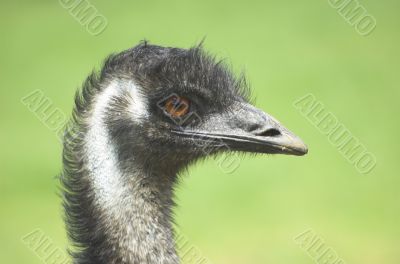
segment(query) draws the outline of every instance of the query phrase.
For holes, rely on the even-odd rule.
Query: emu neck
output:
[[[125,157],[124,161],[120,160],[118,150],[113,142],[106,124],[106,114],[110,100],[121,92],[115,84],[104,89],[96,100],[85,140],[85,153],[87,161],[87,166],[89,184],[92,195],[92,204],[95,213],[92,220],[97,224],[88,232],[95,232],[98,242],[89,244],[87,250],[92,259],[89,263],[133,263],[138,264],[151,263],[174,264],[179,263],[174,247],[172,226],[170,221],[171,217],[172,195],[173,182],[170,175],[163,175],[155,171],[148,171],[140,163],[140,154],[132,150],[131,156]]]

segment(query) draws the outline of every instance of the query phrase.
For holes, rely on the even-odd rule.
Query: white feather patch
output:
[[[97,96],[90,122],[90,127],[86,136],[87,153],[88,161],[88,166],[90,173],[90,177],[92,177],[93,187],[95,189],[96,199],[99,203],[99,205],[105,206],[110,210],[114,205],[113,201],[117,192],[122,191],[123,187],[121,184],[120,173],[117,166],[118,163],[115,149],[110,141],[109,136],[104,121],[106,110],[111,98],[120,94],[120,90],[117,82],[113,82],[107,87]]]
[[[149,114],[148,113],[148,105],[147,98],[143,95],[142,91],[133,81],[129,81],[124,85],[133,100],[132,104],[130,106],[129,110],[133,117],[134,121],[140,123],[143,118],[147,118]]]
[[[146,99],[141,93],[139,88],[133,81],[124,81],[121,80],[110,83],[97,97],[94,106],[90,122],[90,127],[86,136],[85,140],[87,147],[88,166],[96,194],[96,198],[101,206],[106,206],[108,210],[116,209],[117,199],[123,197],[128,188],[123,184],[122,173],[118,168],[118,162],[116,150],[111,141],[105,123],[106,111],[111,99],[115,97],[121,96],[126,93],[129,94],[133,101],[130,105],[128,111],[131,113],[132,121],[136,122],[140,122],[148,116],[148,110]]]

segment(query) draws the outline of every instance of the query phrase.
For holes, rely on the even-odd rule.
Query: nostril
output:
[[[280,136],[281,134],[281,133],[278,129],[272,128],[270,129],[268,129],[262,132],[257,134],[259,136],[269,137],[273,137]]]

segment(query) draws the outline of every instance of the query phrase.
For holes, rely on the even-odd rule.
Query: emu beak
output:
[[[207,118],[206,120],[200,120],[200,124],[194,129],[183,126],[181,130],[175,130],[174,133],[184,137],[190,137],[194,140],[205,140],[216,143],[213,146],[223,146],[233,151],[241,151],[257,153],[284,154],[301,156],[307,153],[308,149],[301,139],[295,135],[279,123],[275,118],[247,103],[239,102],[228,112],[216,114]]]

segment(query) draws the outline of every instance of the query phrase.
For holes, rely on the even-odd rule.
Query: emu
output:
[[[201,45],[186,49],[163,47],[142,42],[135,47],[108,57],[99,73],[93,72],[76,95],[72,117],[64,135],[63,158],[63,169],[61,177],[63,203],[67,230],[72,246],[70,253],[74,263],[85,264],[179,264],[179,258],[174,247],[172,209],[174,205],[173,191],[181,173],[191,164],[200,159],[223,152],[240,152],[301,155],[307,154],[307,147],[302,141],[271,116],[249,103],[249,90],[244,77],[236,78],[227,66],[207,53]]]

